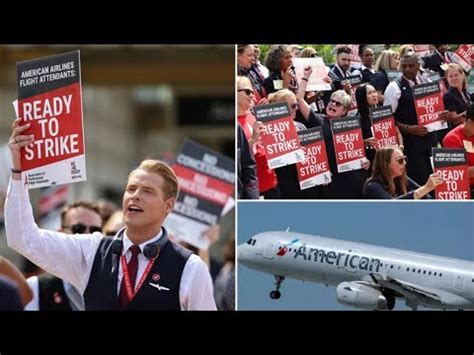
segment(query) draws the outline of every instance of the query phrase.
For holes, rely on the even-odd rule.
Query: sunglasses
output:
[[[299,108],[299,105],[296,103],[292,104],[290,106],[291,109],[296,110]]]
[[[405,156],[403,157],[399,157],[401,158],[396,159],[396,163],[397,162],[401,165],[402,165],[407,162],[407,157]]]
[[[337,107],[342,107],[343,105],[341,102],[331,99],[330,102],[331,103],[335,105]]]
[[[77,223],[70,226],[63,226],[63,228],[70,228],[73,234],[83,234],[88,230],[91,234],[95,232],[102,232],[102,228],[101,227],[92,225],[93,226],[88,226],[84,224],[80,223]]]
[[[247,96],[251,96],[253,94],[253,90],[249,89],[238,89],[238,92],[244,91]]]

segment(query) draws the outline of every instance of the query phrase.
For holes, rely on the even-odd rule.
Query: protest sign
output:
[[[284,166],[293,164],[304,160],[304,154],[300,144],[294,123],[289,110],[288,104],[285,102],[266,105],[259,105],[254,107],[256,120],[264,123],[261,130],[260,138],[265,149],[269,167],[273,169]]]
[[[306,87],[306,91],[326,91],[331,90],[331,84],[326,82],[323,80],[328,74],[329,69],[328,68],[320,57],[314,58],[295,58],[291,61],[295,67],[296,76],[298,82],[301,82],[302,78],[304,75],[304,68],[307,66],[311,66],[312,72],[309,78]]]
[[[444,129],[448,127],[447,122],[439,119],[439,113],[444,111],[444,105],[438,82],[428,83],[414,86],[413,89],[415,104],[418,120],[418,124],[427,128],[430,132]]]
[[[200,249],[208,249],[209,241],[203,232],[211,226],[217,223],[234,190],[235,180],[235,166],[233,160],[223,155],[193,141],[187,140],[172,167],[178,178],[180,191],[173,211],[165,220],[164,225],[175,238],[182,240]]]
[[[365,152],[359,116],[350,116],[346,117],[330,119],[332,131],[338,171],[340,173],[352,170],[357,170],[362,168],[362,164],[365,160]]]
[[[381,107],[370,108],[369,113],[372,125],[371,129],[373,136],[377,140],[376,144],[375,149],[379,149],[386,146],[394,146],[399,145],[398,136],[395,121],[392,113],[391,106],[383,106]]]
[[[434,172],[438,174],[443,178],[444,182],[436,187],[435,191],[436,195],[436,199],[443,200],[465,200],[470,199],[470,185],[466,153],[466,149],[452,148],[433,148],[433,158]]]
[[[84,143],[79,50],[66,53],[17,63],[18,115],[21,119],[20,126],[30,123],[31,127],[22,134],[29,135],[34,135],[34,142],[25,147],[21,152],[21,161],[22,177],[30,189],[82,181],[86,180],[85,148]]]
[[[297,172],[301,190],[307,189],[317,185],[326,184],[331,182],[331,174],[329,166],[325,143],[321,126],[297,132],[306,158],[304,161],[297,163]]]

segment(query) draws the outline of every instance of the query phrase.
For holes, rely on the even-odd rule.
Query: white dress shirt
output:
[[[395,80],[390,82],[386,89],[384,93],[384,106],[389,105],[392,107],[392,111],[393,113],[397,110],[400,97],[401,97],[401,90],[399,86]],[[431,82],[428,78],[417,75],[416,79],[418,85],[422,83]],[[415,82],[404,77],[404,78],[409,84],[412,88],[415,84]]]
[[[21,180],[10,180],[5,207],[5,224],[8,246],[15,250],[46,271],[70,283],[83,295],[88,283],[96,253],[103,236],[101,233],[71,235],[60,232],[39,229],[34,219],[28,191]],[[180,284],[180,305],[182,310],[216,310],[213,294],[212,282],[207,265],[203,262],[201,258],[193,254],[187,261],[184,268]],[[137,283],[149,261],[141,253],[138,257],[139,263],[137,277]],[[124,233],[124,243],[125,257],[129,260],[132,253],[127,249],[132,243]],[[122,269],[119,262],[117,294],[120,288],[120,284],[123,276]],[[139,245],[143,253],[143,246],[151,241]],[[161,233],[152,240],[159,240]]]

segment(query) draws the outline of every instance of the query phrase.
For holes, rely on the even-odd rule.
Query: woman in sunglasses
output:
[[[251,111],[253,105],[254,93],[250,79],[242,76],[237,76],[237,99],[238,121],[242,128],[249,143],[250,148],[254,155],[256,162],[260,196],[262,196],[266,199],[275,199],[281,197],[277,179],[274,171],[269,168],[267,159],[264,147],[260,144],[259,140],[262,123],[257,121]]]
[[[430,175],[426,183],[421,187],[407,176],[406,167],[406,156],[404,156],[402,151],[399,147],[389,146],[378,149],[375,156],[372,175],[367,181],[363,190],[363,197],[367,199],[413,199],[430,198],[428,194],[443,182],[442,178],[434,173]]]
[[[331,120],[337,118],[346,116],[348,111],[351,106],[351,98],[344,90],[338,90],[332,93],[324,115],[315,113],[309,104],[304,99],[308,80],[312,72],[311,66],[304,68],[304,72],[297,95],[300,111],[305,120],[305,123],[308,128],[315,127],[322,127],[323,134],[330,168],[332,176],[332,181],[328,185],[324,186],[324,192],[320,198],[331,199],[358,199],[362,198],[362,188],[368,176],[367,171],[370,165],[370,161],[367,158],[362,165],[362,169],[348,171],[343,173],[338,172],[331,125]]]

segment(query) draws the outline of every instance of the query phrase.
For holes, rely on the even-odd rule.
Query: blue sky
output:
[[[397,202],[393,201],[381,202],[312,202],[262,201],[258,202],[238,202],[238,244],[243,243],[256,233],[272,230],[285,230],[289,227],[292,231],[409,250],[474,261],[474,204],[470,202]],[[282,284],[280,300],[271,300],[268,293],[274,289],[274,276],[252,270],[238,263],[238,309],[267,310],[316,310],[320,309],[331,310],[347,310],[352,308],[339,304],[335,296],[335,288],[319,284],[286,279]],[[403,302],[397,301],[395,309],[408,309]]]

